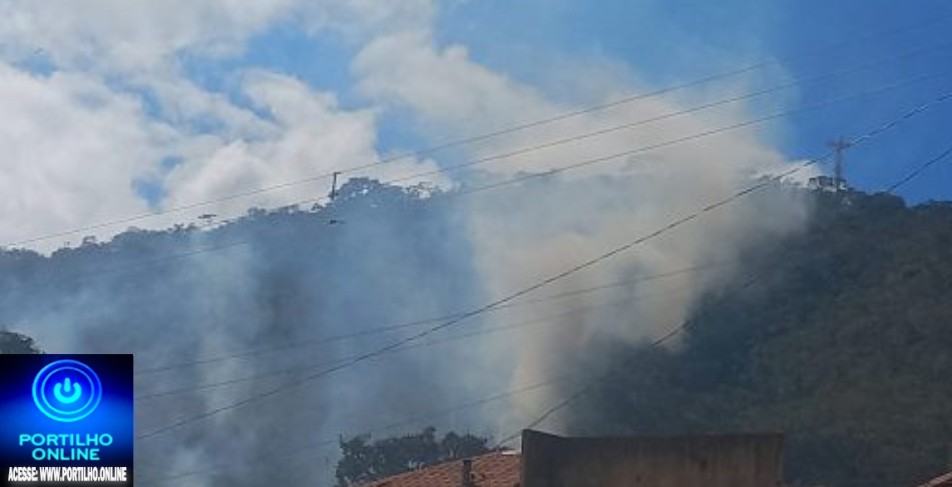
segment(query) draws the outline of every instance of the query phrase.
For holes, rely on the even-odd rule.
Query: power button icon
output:
[[[67,359],[53,362],[44,367],[36,376],[33,383],[33,398],[38,409],[45,415],[51,419],[62,422],[73,422],[83,419],[93,412],[98,407],[102,394],[102,386],[98,376],[89,366],[76,360]]]

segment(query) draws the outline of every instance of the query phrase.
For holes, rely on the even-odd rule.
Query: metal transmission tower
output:
[[[854,144],[840,137],[836,140],[827,142],[828,146],[835,150],[834,175],[832,178],[828,176],[820,176],[809,179],[809,187],[812,189],[827,192],[835,193],[848,191],[849,189],[844,176],[843,165],[843,153]]]
[[[844,151],[851,147],[852,143],[845,141],[843,137],[839,137],[837,140],[828,142],[828,146],[835,150],[835,159],[834,178],[833,185],[836,191],[845,190],[847,187],[843,171],[843,155]]]

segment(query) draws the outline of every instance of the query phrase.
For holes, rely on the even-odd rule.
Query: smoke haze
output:
[[[389,158],[396,151],[378,149],[390,116],[425,142],[436,143],[549,117],[647,89],[632,82],[631,69],[595,62],[587,72],[560,72],[566,84],[586,87],[579,100],[561,99],[474,61],[464,45],[441,46],[431,28],[437,7],[426,0],[384,9],[381,2],[321,2],[310,8],[290,0],[255,2],[261,24],[244,22],[237,2],[183,2],[183,18],[213,18],[225,35],[212,41],[191,23],[165,17],[145,7],[88,32],[87,13],[67,4],[21,6],[23,23],[51,29],[0,29],[13,57],[40,46],[59,69],[43,77],[0,62],[0,103],[16,99],[16,122],[0,122],[0,143],[32,158],[0,181],[3,240],[9,242],[123,216],[222,198],[217,204],[134,222],[141,230],[109,225],[64,238],[30,243],[31,250],[5,250],[0,257],[0,324],[34,337],[47,353],[136,353],[136,409],[138,481],[160,485],[220,486],[307,483],[331,477],[337,436],[357,434],[425,413],[579,372],[606,342],[638,343],[661,336],[689,315],[699,299],[737,272],[731,265],[556,299],[547,296],[709,264],[737,261],[746,251],[796,232],[804,226],[810,210],[794,193],[771,188],[718,210],[526,297],[540,300],[486,313],[420,340],[421,347],[399,350],[314,379],[320,371],[419,333],[440,321],[373,330],[471,310],[515,292],[692,213],[789,164],[771,143],[780,126],[749,128],[467,194],[470,189],[660,143],[743,121],[789,101],[775,99],[689,114],[502,159],[463,170],[413,177],[464,162],[674,112],[785,76],[777,72],[675,97],[655,97],[462,146],[388,162],[350,173],[338,199],[328,203],[326,178],[237,200],[224,196]],[[201,88],[171,56],[201,45],[204,57],[228,56],[272,21],[302,15],[310,29],[338,32],[356,51],[348,67],[362,106],[279,73],[250,68],[235,75],[228,95]],[[414,429],[425,424],[501,437],[525,424],[572,388],[562,384],[402,427]],[[216,215],[209,226],[175,226],[204,213]],[[116,46],[132,31],[136,55]],[[107,81],[120,73],[130,86],[119,91]],[[299,209],[249,210],[302,203]],[[176,473],[199,470],[200,474],[171,479]],[[88,35],[90,45],[67,42]],[[48,130],[48,119],[68,120]],[[396,185],[376,183],[408,176]],[[558,416],[546,428],[559,431]],[[88,61],[95,70],[77,72]]]

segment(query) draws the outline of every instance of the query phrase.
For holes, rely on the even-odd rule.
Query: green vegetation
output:
[[[0,330],[0,354],[37,354],[42,353],[36,345],[33,339],[27,336],[17,333],[8,331]]]
[[[623,346],[600,352],[616,372],[613,379],[563,412],[571,434],[679,434],[704,432],[779,431],[787,433],[786,478],[796,485],[857,486],[913,486],[950,468],[952,441],[952,203],[933,203],[909,207],[893,195],[816,194],[816,216],[802,234],[747,255],[735,281],[697,303],[681,345],[665,350]],[[248,331],[234,347],[265,348],[324,333],[331,335],[371,329],[372,324],[393,322],[406,309],[436,317],[485,301],[470,250],[451,214],[420,195],[366,181],[346,184],[330,213],[294,211],[252,212],[238,222],[205,232],[183,227],[163,232],[129,231],[106,244],[90,243],[45,257],[28,251],[0,250],[0,322],[52,324],[81,330],[81,343],[109,343],[116,350],[191,360],[200,356],[200,338],[213,310],[216,321],[245,325]],[[485,438],[448,434],[439,440],[431,428],[418,435],[373,441],[363,436],[342,442],[337,477],[342,486],[488,450]],[[421,410],[442,398],[430,396],[406,398],[406,376],[437,377],[444,371],[420,368],[411,358],[393,357],[377,375],[367,376],[366,395],[354,401],[368,417],[398,398],[407,410]],[[201,259],[177,259],[162,265],[142,266],[143,259],[159,259],[243,241],[243,272],[232,278],[225,261],[208,254]],[[235,422],[250,430],[286,422],[303,443],[315,434],[299,428],[279,406],[236,417]],[[0,353],[40,353],[31,338],[0,330]],[[206,290],[219,287],[234,293],[233,305],[209,310]],[[342,347],[321,352],[326,360],[353,352]],[[183,372],[181,383],[199,380]],[[328,214],[346,223],[329,225]]]
[[[863,486],[913,486],[949,469],[952,456],[952,204],[934,203],[908,208],[896,196],[852,194],[846,197],[818,193],[817,216],[805,233],[750,257],[734,285],[698,304],[681,346],[674,350],[616,349],[611,362],[626,364],[599,392],[574,406],[573,433],[607,433],[674,434],[700,432],[781,431],[788,434],[785,477],[796,485]]]

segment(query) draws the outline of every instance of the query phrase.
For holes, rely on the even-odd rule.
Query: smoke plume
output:
[[[34,150],[40,172],[0,183],[8,197],[1,206],[8,240],[151,209],[168,210],[160,219],[138,222],[149,229],[94,228],[82,245],[35,244],[35,250],[0,251],[0,324],[33,337],[46,352],[136,354],[137,481],[144,485],[209,486],[328,484],[336,457],[336,438],[371,431],[379,437],[427,425],[502,437],[524,425],[575,387],[556,378],[584,376],[605,343],[638,343],[657,338],[692,314],[692,305],[735,273],[744,253],[801,229],[809,212],[793,193],[768,188],[715,210],[501,307],[466,319],[376,357],[369,354],[418,335],[452,317],[514,293],[691,214],[790,164],[769,142],[780,126],[749,127],[650,150],[638,150],[724,127],[758,115],[777,100],[678,114],[689,106],[728,96],[764,79],[745,79],[703,92],[653,97],[355,171],[330,203],[325,179],[229,200],[231,194],[298,180],[341,167],[354,167],[393,156],[378,149],[385,121],[401,120],[404,129],[433,144],[544,119],[647,90],[613,68],[561,73],[567,86],[586,87],[576,100],[565,100],[478,63],[462,45],[440,46],[432,30],[434,5],[422,0],[404,8],[379,9],[375,2],[322,2],[309,19],[315,29],[339,29],[357,47],[350,69],[363,108],[346,108],[332,92],[317,90],[287,75],[248,69],[236,75],[234,99],[197,87],[169,59],[189,46],[212,43],[200,32],[175,23],[176,45],[149,28],[142,32],[143,58],[115,48],[124,30],[99,29],[92,45],[59,42],[87,35],[81,22],[64,22],[37,41],[67,74],[32,76],[0,63],[0,97],[21,98],[26,115],[45,109],[80,121],[57,126],[61,146],[45,138],[43,116],[23,117],[22,127],[0,126],[0,138],[21,151]],[[214,56],[225,56],[263,26],[238,21],[240,14],[207,15],[199,8],[196,16],[231,19],[224,44],[214,44]],[[544,381],[549,386],[437,416],[435,412]],[[266,19],[282,19],[304,7],[282,0],[262,6]],[[109,73],[124,74],[133,88],[108,103],[87,98],[112,96]],[[0,37],[19,49],[32,46],[21,33],[0,29]],[[451,171],[457,164],[543,145],[536,149]],[[104,48],[94,74],[68,75]],[[57,14],[38,6],[25,18],[42,24]],[[205,199],[219,202],[186,212],[177,209]],[[42,192],[56,203],[38,206],[31,198]],[[665,119],[621,129],[611,127],[660,117]],[[559,415],[541,427],[559,430]],[[68,166],[67,177],[43,177]],[[154,20],[148,10],[134,18]]]

